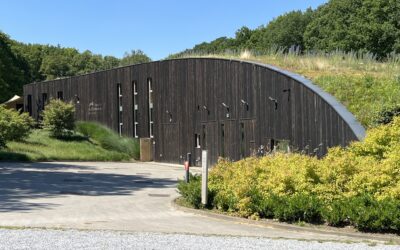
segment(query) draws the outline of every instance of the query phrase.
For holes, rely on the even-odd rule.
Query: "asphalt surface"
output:
[[[165,243],[174,242],[179,238],[191,238],[198,242],[203,242],[211,236],[216,238],[216,242],[223,242],[226,237],[236,236],[244,239],[244,245],[253,244],[254,238],[243,238],[244,237],[280,238],[304,240],[356,242],[365,241],[364,239],[325,233],[311,232],[304,230],[287,230],[270,226],[263,226],[195,214],[181,211],[172,206],[171,201],[179,196],[176,191],[177,179],[184,176],[183,166],[149,163],[94,163],[90,162],[66,163],[0,163],[0,227],[20,227],[60,229],[99,230],[111,230],[110,234],[120,234],[112,231],[124,231],[128,234],[120,239],[124,242],[125,236],[133,240],[142,237],[149,237],[150,243],[159,238]],[[27,238],[35,242],[36,237],[46,239],[46,232],[62,238],[64,233],[82,235],[82,239],[91,235],[103,242],[101,234],[106,234],[106,232],[56,231],[25,231],[4,229],[1,233],[0,237],[7,241],[6,235],[19,234],[23,232],[33,237]],[[78,246],[84,242],[76,238]],[[171,245],[172,249],[179,245]],[[9,239],[19,239],[10,236]],[[155,249],[161,245],[155,245]]]

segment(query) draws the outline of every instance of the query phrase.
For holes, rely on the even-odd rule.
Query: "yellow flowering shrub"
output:
[[[299,194],[315,197],[319,200],[327,203],[342,199],[369,195],[378,200],[383,200],[387,198],[400,199],[400,117],[396,117],[392,123],[369,130],[364,141],[351,143],[347,148],[334,147],[330,149],[325,157],[321,159],[296,153],[292,154],[277,153],[260,158],[251,157],[234,163],[221,159],[218,163],[210,172],[210,189],[215,193],[214,204],[217,208],[236,213],[244,217],[258,215],[260,204],[270,197],[287,197]]]

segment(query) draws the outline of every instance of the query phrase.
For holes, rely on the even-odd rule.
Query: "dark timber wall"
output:
[[[61,97],[65,100],[74,102],[77,110],[77,119],[100,122],[117,131],[119,130],[119,119],[122,124],[121,133],[128,136],[134,136],[134,122],[138,122],[136,134],[140,137],[150,137],[149,90],[149,79],[152,84],[153,94],[153,132],[155,155],[155,161],[181,163],[187,152],[191,152],[194,160],[200,160],[202,149],[208,149],[211,155],[210,162],[215,163],[219,155],[235,160],[251,155],[262,145],[268,148],[290,145],[292,149],[322,156],[327,152],[327,148],[338,145],[346,146],[350,141],[363,139],[365,133],[364,129],[347,110],[331,96],[300,76],[268,65],[232,60],[205,58],[182,59],[159,61],[129,66],[73,77],[25,85],[24,92],[26,108],[38,120],[44,99]],[[136,121],[134,117],[134,97],[138,106]],[[133,82],[137,83],[137,95],[134,95]],[[121,97],[119,98],[118,85],[121,85]],[[119,99],[122,108],[119,113]],[[195,145],[198,140],[201,147]]]

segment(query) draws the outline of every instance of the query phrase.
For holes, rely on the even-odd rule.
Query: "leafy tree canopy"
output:
[[[133,50],[130,52],[126,52],[120,62],[120,65],[123,66],[135,64],[142,63],[150,62],[151,60],[143,51],[139,50]]]
[[[400,1],[396,0],[332,0],[325,4],[319,7],[307,28],[304,35],[305,44],[307,49],[315,49],[329,51],[338,49],[346,51],[359,51],[370,52],[381,58],[394,51],[400,53]]]
[[[253,30],[246,27],[239,28],[236,33],[234,38],[221,37],[209,42],[204,42],[177,54],[169,56],[171,58],[178,57],[183,54],[216,53],[223,53],[229,50],[234,51],[248,49],[263,53],[273,48],[279,48],[285,51],[294,46],[304,51],[312,51],[316,50],[328,52],[338,50],[346,52],[354,51],[373,54],[379,59],[384,59],[390,53],[400,53],[400,0],[331,0],[315,10],[309,8],[305,11],[292,11],[279,16],[267,24]]]
[[[108,69],[124,65],[146,62],[152,61],[143,51],[138,50],[134,50],[130,53],[125,53],[125,57],[121,59],[111,56],[103,56],[98,54],[94,54],[88,50],[81,53],[76,49],[58,46],[34,44],[25,44],[12,40],[5,34],[0,31],[0,103],[4,102],[15,94],[22,95],[22,85],[32,82],[47,80],[63,77],[72,76],[100,70]]]

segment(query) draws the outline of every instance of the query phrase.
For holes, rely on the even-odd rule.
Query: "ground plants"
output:
[[[51,136],[59,138],[68,136],[72,135],[73,131],[75,127],[75,108],[74,104],[65,102],[61,100],[57,99],[51,99],[48,105],[46,105],[42,115],[43,117],[43,122],[44,128],[50,131]]]
[[[87,139],[86,137],[78,135],[73,135],[66,138],[60,139],[50,136],[48,131],[41,129],[35,129],[22,141],[11,141],[7,143],[7,147],[1,150],[0,151],[0,161],[129,161],[132,157],[124,153],[104,149],[99,145]]]
[[[116,133],[110,129],[100,124],[93,122],[87,122],[79,121],[76,126],[76,131],[97,143],[103,148],[105,149],[123,153],[128,155],[135,159],[140,159],[140,152],[139,141],[136,139],[120,136]]]
[[[99,124],[87,122],[77,122],[76,131],[68,133],[68,136],[55,137],[49,130],[43,129],[37,129],[30,132],[22,133],[17,133],[19,136],[24,134],[23,141],[7,141],[7,147],[0,150],[0,160],[7,161],[130,161],[132,158],[139,159],[140,153],[138,141],[130,138],[121,137],[111,130]],[[0,119],[0,126],[3,124],[2,119]],[[31,120],[26,114],[26,119]],[[19,126],[13,126],[14,129]]]
[[[18,111],[6,108],[2,105],[0,105],[0,148],[5,148],[7,141],[19,141],[25,138],[29,133],[33,125],[33,121],[27,113],[19,113]]]
[[[191,206],[195,208],[200,208],[201,206],[201,176],[199,175],[194,175],[190,174],[189,176],[190,182],[186,184],[185,180],[180,180],[177,187],[179,193],[187,203]]]
[[[209,183],[210,191],[214,194],[211,203],[214,208],[243,217],[260,218],[275,218],[282,221],[295,222],[326,223],[333,226],[340,226],[351,225],[363,231],[386,232],[400,232],[400,117],[394,117],[393,121],[386,125],[382,125],[369,129],[365,140],[361,142],[353,142],[346,148],[335,147],[330,149],[327,155],[321,159],[296,153],[285,154],[277,153],[260,158],[251,157],[237,162],[232,162],[222,159],[218,163],[210,172]],[[198,200],[192,198],[195,208]],[[182,195],[186,193],[192,193],[192,190],[186,190]]]

